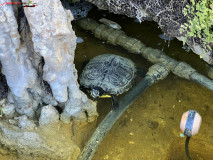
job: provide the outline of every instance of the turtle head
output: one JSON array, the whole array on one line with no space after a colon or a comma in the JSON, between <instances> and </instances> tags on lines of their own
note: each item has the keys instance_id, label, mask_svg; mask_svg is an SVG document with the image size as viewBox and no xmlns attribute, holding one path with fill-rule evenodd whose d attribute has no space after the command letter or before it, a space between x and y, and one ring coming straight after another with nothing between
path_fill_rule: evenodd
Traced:
<instances>
[{"instance_id":1,"label":"turtle head","mask_svg":"<svg viewBox=\"0 0 213 160\"><path fill-rule=\"evenodd\" d=\"M100 96L99 94L99 90L95 89L91 89L90 93L93 98L96 98Z\"/></svg>"}]
</instances>

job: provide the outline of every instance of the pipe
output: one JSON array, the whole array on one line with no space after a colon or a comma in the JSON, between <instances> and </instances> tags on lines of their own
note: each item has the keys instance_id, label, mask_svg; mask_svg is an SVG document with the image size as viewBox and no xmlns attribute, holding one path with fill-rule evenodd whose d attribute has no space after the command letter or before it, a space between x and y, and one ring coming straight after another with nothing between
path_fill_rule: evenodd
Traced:
<instances>
[{"instance_id":1,"label":"pipe","mask_svg":"<svg viewBox=\"0 0 213 160\"><path fill-rule=\"evenodd\" d=\"M190 75L190 80L191 80L200 84L213 91L213 80L211 80L202 75L197 72L195 72Z\"/></svg>"},{"instance_id":2,"label":"pipe","mask_svg":"<svg viewBox=\"0 0 213 160\"><path fill-rule=\"evenodd\" d=\"M114 124L125 111L146 89L159 80L164 79L169 73L162 64L155 64L149 68L149 70L145 77L132 89L128 92L128 94L123 97L119 102L119 108L116 110L111 110L105 118L100 124L97 128L88 142L85 146L78 159L79 160L91 160L99 145L103 139L104 137L112 127Z\"/></svg>"}]
</instances>

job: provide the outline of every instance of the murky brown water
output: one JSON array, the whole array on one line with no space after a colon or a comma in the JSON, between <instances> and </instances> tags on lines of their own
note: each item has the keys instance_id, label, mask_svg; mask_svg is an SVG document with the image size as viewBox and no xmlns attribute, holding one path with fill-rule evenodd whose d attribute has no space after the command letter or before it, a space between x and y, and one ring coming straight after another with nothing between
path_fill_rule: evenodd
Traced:
<instances>
[{"instance_id":1,"label":"murky brown water","mask_svg":"<svg viewBox=\"0 0 213 160\"><path fill-rule=\"evenodd\" d=\"M98 149L93 159L94 160L178 160L182 160L186 159L184 148L185 138L181 138L179 126L181 117L184 112L190 109L194 109L199 112L203 119L202 125L199 133L191 138L189 148L193 160L209 160L213 159L213 116L213 92L197 84L170 74L167 78L155 84L145 91L122 116L116 123L104 139ZM177 60L186 62L198 70L202 74L207 75L207 68L204 62L196 55L191 52L187 52L182 49L182 43L176 40L170 41L170 46L162 40L157 35L162 33L153 22L134 23L133 20L122 16L112 16L102 11L101 14L97 14L92 17L97 19L105 14L106 14L108 19L115 20L120 24L127 35L140 39L143 42L148 46L159 49L164 48L165 53L171 57ZM144 60L142 56L129 53L125 50L117 46L113 46L95 38L90 32L84 33L79 30L75 33L86 41L85 42L77 46L75 62L76 66L80 73L82 70L82 62L90 59L97 55L106 53L117 54L132 59L139 67L146 68L150 66L150 63ZM98 121L99 122L104 118L109 111L109 107L111 103L110 99L98 99L98 110L100 115Z\"/></svg>"}]
</instances>

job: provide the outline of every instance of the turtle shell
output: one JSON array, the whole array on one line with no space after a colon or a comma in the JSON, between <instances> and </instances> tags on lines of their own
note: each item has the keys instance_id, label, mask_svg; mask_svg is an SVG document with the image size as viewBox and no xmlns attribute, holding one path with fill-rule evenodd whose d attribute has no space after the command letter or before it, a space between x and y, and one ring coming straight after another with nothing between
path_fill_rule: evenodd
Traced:
<instances>
[{"instance_id":1,"label":"turtle shell","mask_svg":"<svg viewBox=\"0 0 213 160\"><path fill-rule=\"evenodd\" d=\"M106 93L113 94L121 94L128 90L130 88L134 78L135 78L136 67L133 61L132 61L128 59L117 55L109 54L104 54L95 57L89 61L89 62L85 67L80 77L80 84L86 88L90 88L91 89L97 87L99 87L103 89Z\"/></svg>"}]
</instances>

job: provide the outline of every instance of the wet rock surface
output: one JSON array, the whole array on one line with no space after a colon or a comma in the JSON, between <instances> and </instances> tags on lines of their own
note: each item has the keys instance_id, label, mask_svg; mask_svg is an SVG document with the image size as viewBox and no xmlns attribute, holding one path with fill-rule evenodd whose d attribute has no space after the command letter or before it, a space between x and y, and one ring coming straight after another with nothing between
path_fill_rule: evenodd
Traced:
<instances>
[{"instance_id":1,"label":"wet rock surface","mask_svg":"<svg viewBox=\"0 0 213 160\"><path fill-rule=\"evenodd\" d=\"M35 124L31 123L31 120L27 120L25 116L21 116L16 118L17 119L10 120L11 126L4 122L0 122L0 133L1 131L0 139L0 143L7 147L0 153L2 154L10 152L15 152L16 154L13 159L23 159L34 159L31 157L35 157L35 159L44 160L50 159L57 160L59 159L64 160L73 160L77 159L77 158L80 153L80 149L75 143L71 141L70 136L71 138L71 132L67 134L68 128L60 125L56 125L48 128L49 127L41 128L37 128L31 131L23 131L23 129L30 129L34 128ZM14 126L18 124L18 127Z\"/></svg>"}]
</instances>

